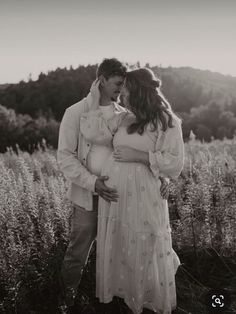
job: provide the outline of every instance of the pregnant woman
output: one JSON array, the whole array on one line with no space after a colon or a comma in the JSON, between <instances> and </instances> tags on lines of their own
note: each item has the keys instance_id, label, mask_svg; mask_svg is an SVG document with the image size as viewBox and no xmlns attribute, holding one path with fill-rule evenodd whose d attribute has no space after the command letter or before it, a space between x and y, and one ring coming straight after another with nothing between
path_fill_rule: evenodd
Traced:
<instances>
[{"instance_id":1,"label":"pregnant woman","mask_svg":"<svg viewBox=\"0 0 236 314\"><path fill-rule=\"evenodd\" d=\"M106 303L111 302L114 296L122 298L134 314L140 314L145 307L159 314L170 314L176 307L176 297L175 274L180 263L179 259L172 247L171 231L167 201L160 196L160 177L177 178L183 168L184 156L184 146L182 136L181 121L173 112L169 104L161 93L159 88L160 82L151 70L144 68L128 72L122 94L124 104L130 111L119 122L119 127L113 138L114 153L108 159L101 175L110 176L107 185L117 189L119 196L118 202L107 202L99 197L97 246L96 283L96 295L100 301Z\"/></svg>"}]
</instances>

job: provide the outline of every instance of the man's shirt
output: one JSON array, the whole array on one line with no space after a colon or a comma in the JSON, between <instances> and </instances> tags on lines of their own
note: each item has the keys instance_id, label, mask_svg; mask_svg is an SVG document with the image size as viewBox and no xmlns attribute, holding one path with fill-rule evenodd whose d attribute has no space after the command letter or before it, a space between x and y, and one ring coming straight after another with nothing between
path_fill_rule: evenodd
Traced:
<instances>
[{"instance_id":1,"label":"man's shirt","mask_svg":"<svg viewBox=\"0 0 236 314\"><path fill-rule=\"evenodd\" d=\"M81 130L82 130L83 122L88 116L94 113L96 115L97 110L99 110L99 106L97 102L95 102L90 92L84 99L66 109L60 126L57 156L58 163L61 170L67 179L69 184L67 196L72 202L84 208L89 211L93 210L93 195L95 191L95 183L97 178L97 174L90 172L88 165L88 160L91 162L91 157L94 153L94 149L91 154L90 152L92 146L91 141L86 138ZM113 103L114 117L109 120L110 128L112 128L112 132L116 132L119 122L120 117L127 112L127 110L115 103ZM90 153L90 155L89 159L87 158Z\"/></svg>"},{"instance_id":2,"label":"man's shirt","mask_svg":"<svg viewBox=\"0 0 236 314\"><path fill-rule=\"evenodd\" d=\"M89 152L87 158L87 166L90 172L99 176L101 175L101 172L104 164L107 159L111 154L113 152L113 148L110 146L104 145L92 144ZM114 106L112 103L111 105L105 106L99 106L99 110L102 112L104 119L108 120L109 119L113 118L115 114L114 111Z\"/></svg>"}]
</instances>

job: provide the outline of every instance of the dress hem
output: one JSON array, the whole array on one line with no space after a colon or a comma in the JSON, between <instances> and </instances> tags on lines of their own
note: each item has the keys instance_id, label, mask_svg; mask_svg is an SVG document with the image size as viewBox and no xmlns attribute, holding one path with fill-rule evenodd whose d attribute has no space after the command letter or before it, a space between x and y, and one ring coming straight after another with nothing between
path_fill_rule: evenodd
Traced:
<instances>
[{"instance_id":1,"label":"dress hem","mask_svg":"<svg viewBox=\"0 0 236 314\"><path fill-rule=\"evenodd\" d=\"M144 309L148 309L153 311L156 314L171 314L172 311L176 310L177 306L176 304L174 307L171 307L171 312L162 310L153 310L153 308L145 306L143 305L148 304L154 304L151 302L144 302L142 307L140 311L136 312L132 312L135 314L140 314L142 313ZM126 298L125 299L123 295L116 293L118 294L114 294L110 297L102 300L97 296L96 296L99 300L100 303L108 303L112 302L114 297L118 297L122 299L129 308L133 311L131 307L130 308L129 303Z\"/></svg>"}]
</instances>

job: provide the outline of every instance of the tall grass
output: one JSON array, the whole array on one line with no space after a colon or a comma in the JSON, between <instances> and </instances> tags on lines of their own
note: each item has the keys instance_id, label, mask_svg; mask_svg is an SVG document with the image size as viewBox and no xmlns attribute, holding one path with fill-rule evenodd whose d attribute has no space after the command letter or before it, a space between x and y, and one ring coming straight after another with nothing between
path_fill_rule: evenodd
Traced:
<instances>
[{"instance_id":1,"label":"tall grass","mask_svg":"<svg viewBox=\"0 0 236 314\"><path fill-rule=\"evenodd\" d=\"M171 200L170 207L178 212L180 218L175 225L172 236L174 242L179 249L185 246L194 246L195 249L200 248L213 247L225 255L232 256L236 254L236 183L236 139L232 140L216 141L207 144L196 141L192 141L185 145L186 155L184 169L178 181L172 182L170 200Z\"/></svg>"},{"instance_id":2,"label":"tall grass","mask_svg":"<svg viewBox=\"0 0 236 314\"><path fill-rule=\"evenodd\" d=\"M42 307L48 308L56 293L57 285L55 279L60 267L60 263L67 242L69 231L69 225L68 218L70 214L70 203L65 199L66 183L58 168L54 153L49 151L45 152L39 151L31 156L27 153L19 152L18 156L10 151L0 156L0 199L0 259L1 263L0 274L1 300L2 310L11 313L16 309L26 313L30 308L34 308L38 303Z\"/></svg>"},{"instance_id":3,"label":"tall grass","mask_svg":"<svg viewBox=\"0 0 236 314\"><path fill-rule=\"evenodd\" d=\"M0 313L11 313L56 313L58 288L58 275L64 252L68 242L69 230L69 219L71 207L65 196L67 185L64 177L58 168L55 151L49 150L38 150L31 155L20 151L16 154L9 149L7 153L0 155L0 279ZM231 140L217 141L207 144L193 140L185 145L186 155L184 170L178 180L171 183L169 202L173 244L179 255L184 258L187 247L193 254L195 259L199 259L201 249L210 249L220 256L225 256L231 258L236 256L236 166L236 139Z\"/></svg>"}]
</instances>

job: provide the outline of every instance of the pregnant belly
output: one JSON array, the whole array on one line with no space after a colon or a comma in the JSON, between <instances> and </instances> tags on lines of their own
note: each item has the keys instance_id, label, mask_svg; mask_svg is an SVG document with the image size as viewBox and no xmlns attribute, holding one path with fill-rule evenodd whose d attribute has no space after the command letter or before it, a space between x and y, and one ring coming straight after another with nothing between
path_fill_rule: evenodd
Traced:
<instances>
[{"instance_id":1,"label":"pregnant belly","mask_svg":"<svg viewBox=\"0 0 236 314\"><path fill-rule=\"evenodd\" d=\"M90 172L98 176L100 176L103 168L107 161L109 157L112 153L112 149L108 147L97 145L93 145L87 157L87 165Z\"/></svg>"},{"instance_id":2,"label":"pregnant belly","mask_svg":"<svg viewBox=\"0 0 236 314\"><path fill-rule=\"evenodd\" d=\"M132 228L138 232L144 229L149 230L150 228L156 232L155 230L161 230L167 216L168 212L166 205L166 200L163 200L160 195L160 180L154 177L148 167L140 163L130 162L116 162L112 155L107 161L107 162L103 169L102 174L107 176L110 178L106 181L106 185L110 187L116 188L119 196L118 203L113 203L110 208L109 214L117 218L125 223L129 223Z\"/></svg>"},{"instance_id":3,"label":"pregnant belly","mask_svg":"<svg viewBox=\"0 0 236 314\"><path fill-rule=\"evenodd\" d=\"M130 186L131 182L133 182L132 187L134 190L134 183L137 188L144 185L152 188L159 189L160 183L159 179L155 178L148 166L141 163L133 162L119 162L115 161L113 155L111 154L105 163L102 170L101 175L110 177L105 183L109 186L114 186L121 190L122 194L127 192L125 187Z\"/></svg>"}]
</instances>

